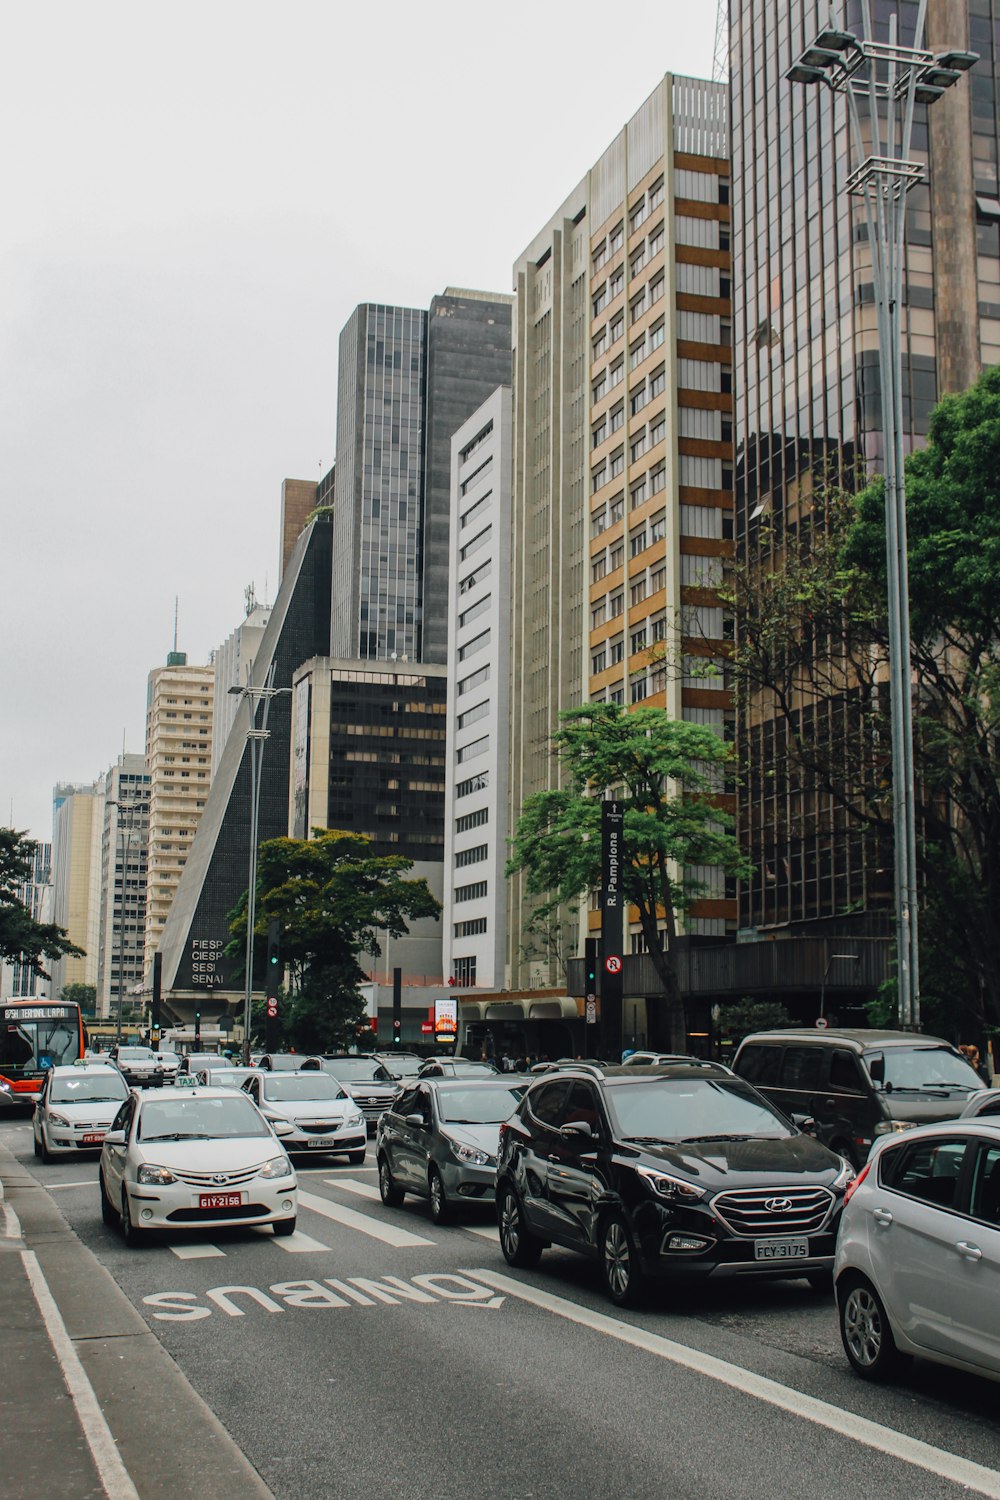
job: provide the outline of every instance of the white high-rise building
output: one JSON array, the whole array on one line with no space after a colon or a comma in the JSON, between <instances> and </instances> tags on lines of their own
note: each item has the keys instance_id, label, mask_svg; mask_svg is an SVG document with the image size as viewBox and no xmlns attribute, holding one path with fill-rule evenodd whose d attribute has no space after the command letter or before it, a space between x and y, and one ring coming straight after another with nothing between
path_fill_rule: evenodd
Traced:
<instances>
[{"instance_id":1,"label":"white high-rise building","mask_svg":"<svg viewBox=\"0 0 1000 1500\"><path fill-rule=\"evenodd\" d=\"M231 728L240 709L241 699L228 691L234 687L244 687L248 679L248 669L256 654L271 612L270 606L256 604L248 590L248 611L246 617L214 654L215 679L212 734L211 771L214 778Z\"/></svg>"},{"instance_id":2,"label":"white high-rise building","mask_svg":"<svg viewBox=\"0 0 1000 1500\"><path fill-rule=\"evenodd\" d=\"M449 597L448 700L445 815L445 885L443 927L443 970L459 987L503 987L507 904L504 871L507 854L510 586L511 390L500 386L452 437Z\"/></svg>"},{"instance_id":3,"label":"white high-rise building","mask_svg":"<svg viewBox=\"0 0 1000 1500\"><path fill-rule=\"evenodd\" d=\"M102 835L100 924L97 975L97 1015L101 1020L115 1015L119 997L127 1007L135 990L143 987L149 803L149 778L143 754L123 754L104 778L104 811Z\"/></svg>"}]
</instances>

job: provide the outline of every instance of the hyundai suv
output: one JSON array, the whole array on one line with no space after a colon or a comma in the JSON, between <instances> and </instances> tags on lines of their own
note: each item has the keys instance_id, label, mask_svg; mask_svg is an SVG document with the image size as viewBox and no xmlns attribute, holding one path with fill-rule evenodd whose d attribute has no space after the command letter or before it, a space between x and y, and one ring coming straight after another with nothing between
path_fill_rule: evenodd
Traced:
<instances>
[{"instance_id":1,"label":"hyundai suv","mask_svg":"<svg viewBox=\"0 0 1000 1500\"><path fill-rule=\"evenodd\" d=\"M612 1066L546 1075L530 1086L512 1117L501 1126L496 1191L501 1248L509 1265L533 1266L551 1243L597 1258L609 1298L621 1306L641 1303L650 1277L696 1278L742 1276L805 1276L814 1287L830 1289L836 1235L846 1187L855 1175L851 1165L795 1126L754 1089L723 1067L703 1063L643 1069Z\"/></svg>"}]
</instances>

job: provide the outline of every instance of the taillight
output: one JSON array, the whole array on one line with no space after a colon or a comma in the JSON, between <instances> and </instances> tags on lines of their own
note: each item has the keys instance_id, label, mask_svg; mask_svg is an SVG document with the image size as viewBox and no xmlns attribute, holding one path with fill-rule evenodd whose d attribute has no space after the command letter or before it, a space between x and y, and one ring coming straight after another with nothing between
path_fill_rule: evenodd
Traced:
<instances>
[{"instance_id":1,"label":"taillight","mask_svg":"<svg viewBox=\"0 0 1000 1500\"><path fill-rule=\"evenodd\" d=\"M852 1196L857 1189L865 1180L870 1170L871 1163L867 1162L858 1176L849 1183L846 1189L844 1199L845 1205L849 1202Z\"/></svg>"}]
</instances>

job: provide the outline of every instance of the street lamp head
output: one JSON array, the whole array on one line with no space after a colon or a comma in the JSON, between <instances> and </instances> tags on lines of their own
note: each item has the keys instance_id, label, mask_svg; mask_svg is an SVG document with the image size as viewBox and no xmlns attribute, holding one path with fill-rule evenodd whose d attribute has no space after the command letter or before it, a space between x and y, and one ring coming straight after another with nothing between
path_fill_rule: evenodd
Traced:
<instances>
[{"instance_id":1,"label":"street lamp head","mask_svg":"<svg viewBox=\"0 0 1000 1500\"><path fill-rule=\"evenodd\" d=\"M832 28L827 28L819 33L814 42L812 47L834 52L842 52L858 45L858 40L855 34Z\"/></svg>"},{"instance_id":2,"label":"street lamp head","mask_svg":"<svg viewBox=\"0 0 1000 1500\"><path fill-rule=\"evenodd\" d=\"M923 70L919 75L918 86L926 85L943 89L950 87L957 83L962 75L958 69L931 66Z\"/></svg>"},{"instance_id":3,"label":"street lamp head","mask_svg":"<svg viewBox=\"0 0 1000 1500\"><path fill-rule=\"evenodd\" d=\"M785 76L790 83L799 84L815 84L828 82L827 74L823 69L798 62L788 69Z\"/></svg>"},{"instance_id":4,"label":"street lamp head","mask_svg":"<svg viewBox=\"0 0 1000 1500\"><path fill-rule=\"evenodd\" d=\"M798 61L805 66L811 68L824 69L839 65L842 60L839 50L828 49L817 43L805 49Z\"/></svg>"},{"instance_id":5,"label":"street lamp head","mask_svg":"<svg viewBox=\"0 0 1000 1500\"><path fill-rule=\"evenodd\" d=\"M951 70L967 71L973 67L976 62L980 60L980 55L973 52L954 50L938 54L935 60L936 67Z\"/></svg>"},{"instance_id":6,"label":"street lamp head","mask_svg":"<svg viewBox=\"0 0 1000 1500\"><path fill-rule=\"evenodd\" d=\"M945 92L944 88L918 81L914 90L913 96L916 103L929 105L935 103Z\"/></svg>"}]
</instances>

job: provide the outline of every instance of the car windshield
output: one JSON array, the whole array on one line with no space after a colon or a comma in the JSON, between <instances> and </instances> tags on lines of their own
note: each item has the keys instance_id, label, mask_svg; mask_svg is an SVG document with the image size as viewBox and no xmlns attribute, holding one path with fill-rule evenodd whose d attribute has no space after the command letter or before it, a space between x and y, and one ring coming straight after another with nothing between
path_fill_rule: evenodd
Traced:
<instances>
[{"instance_id":1,"label":"car windshield","mask_svg":"<svg viewBox=\"0 0 1000 1500\"><path fill-rule=\"evenodd\" d=\"M120 1059L129 1060L149 1060L154 1058L153 1052L149 1049L141 1047L120 1047L117 1054Z\"/></svg>"},{"instance_id":2,"label":"car windshield","mask_svg":"<svg viewBox=\"0 0 1000 1500\"><path fill-rule=\"evenodd\" d=\"M240 1088L249 1074L248 1070L239 1070L234 1068L229 1070L221 1070L211 1069L206 1071L205 1076L210 1087Z\"/></svg>"},{"instance_id":3,"label":"car windshield","mask_svg":"<svg viewBox=\"0 0 1000 1500\"><path fill-rule=\"evenodd\" d=\"M269 1100L290 1102L343 1100L348 1097L335 1079L319 1072L306 1075L298 1075L267 1078L263 1086L264 1097Z\"/></svg>"},{"instance_id":4,"label":"car windshield","mask_svg":"<svg viewBox=\"0 0 1000 1500\"><path fill-rule=\"evenodd\" d=\"M969 1091L984 1088L983 1081L966 1061L946 1047L893 1047L879 1053L867 1053L865 1060L874 1083L888 1092L894 1090L918 1090L925 1087L938 1088L956 1088Z\"/></svg>"},{"instance_id":5,"label":"car windshield","mask_svg":"<svg viewBox=\"0 0 1000 1500\"><path fill-rule=\"evenodd\" d=\"M391 1082L390 1076L382 1066L371 1059L346 1057L323 1060L323 1069L336 1078L351 1082L363 1081L374 1082Z\"/></svg>"},{"instance_id":6,"label":"car windshield","mask_svg":"<svg viewBox=\"0 0 1000 1500\"><path fill-rule=\"evenodd\" d=\"M262 1071L276 1071L293 1072L300 1069L304 1058L295 1054L283 1055L268 1055Z\"/></svg>"},{"instance_id":7,"label":"car windshield","mask_svg":"<svg viewBox=\"0 0 1000 1500\"><path fill-rule=\"evenodd\" d=\"M66 1104L119 1102L128 1097L128 1089L120 1074L108 1068L107 1075L82 1073L71 1077L53 1077L50 1087L49 1104Z\"/></svg>"},{"instance_id":8,"label":"car windshield","mask_svg":"<svg viewBox=\"0 0 1000 1500\"><path fill-rule=\"evenodd\" d=\"M158 1055L161 1062L165 1065L171 1067L176 1067L179 1063L180 1059L178 1054L168 1051L161 1051Z\"/></svg>"},{"instance_id":9,"label":"car windshield","mask_svg":"<svg viewBox=\"0 0 1000 1500\"><path fill-rule=\"evenodd\" d=\"M385 1067L394 1075L400 1077L410 1077L415 1076L422 1064L423 1059L416 1057L390 1057L385 1060Z\"/></svg>"},{"instance_id":10,"label":"car windshield","mask_svg":"<svg viewBox=\"0 0 1000 1500\"><path fill-rule=\"evenodd\" d=\"M791 1129L763 1098L739 1080L726 1078L664 1078L609 1085L606 1095L617 1118L619 1133L627 1139L672 1142L755 1137L776 1139L791 1136Z\"/></svg>"},{"instance_id":11,"label":"car windshield","mask_svg":"<svg viewBox=\"0 0 1000 1500\"><path fill-rule=\"evenodd\" d=\"M270 1133L268 1126L249 1099L237 1093L225 1098L206 1097L194 1091L180 1090L176 1098L152 1100L144 1103L140 1115L138 1137L144 1141L257 1137L268 1137Z\"/></svg>"},{"instance_id":12,"label":"car windshield","mask_svg":"<svg viewBox=\"0 0 1000 1500\"><path fill-rule=\"evenodd\" d=\"M437 1091L439 1115L443 1123L462 1124L496 1124L509 1119L524 1092L524 1087L468 1087L442 1088Z\"/></svg>"}]
</instances>

